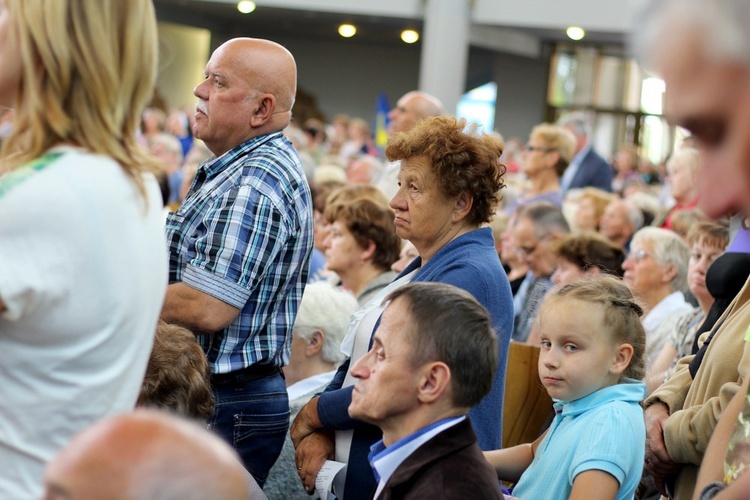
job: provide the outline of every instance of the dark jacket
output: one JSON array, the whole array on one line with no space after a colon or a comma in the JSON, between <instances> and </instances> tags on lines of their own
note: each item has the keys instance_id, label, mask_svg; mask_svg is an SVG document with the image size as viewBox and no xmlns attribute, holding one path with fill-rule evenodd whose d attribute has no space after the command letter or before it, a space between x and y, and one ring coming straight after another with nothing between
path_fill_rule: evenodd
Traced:
<instances>
[{"instance_id":1,"label":"dark jacket","mask_svg":"<svg viewBox=\"0 0 750 500\"><path fill-rule=\"evenodd\" d=\"M422 500L427 499L495 499L502 498L497 476L494 470L485 459L478 445L469 418L443 431L424 444L402 462L389 479L377 500L406 499Z\"/></svg>"},{"instance_id":2,"label":"dark jacket","mask_svg":"<svg viewBox=\"0 0 750 500\"><path fill-rule=\"evenodd\" d=\"M572 180L568 189L582 188L588 186L598 188L608 192L612 192L613 169L611 165L595 151L591 148L582 160L577 171Z\"/></svg>"}]
</instances>

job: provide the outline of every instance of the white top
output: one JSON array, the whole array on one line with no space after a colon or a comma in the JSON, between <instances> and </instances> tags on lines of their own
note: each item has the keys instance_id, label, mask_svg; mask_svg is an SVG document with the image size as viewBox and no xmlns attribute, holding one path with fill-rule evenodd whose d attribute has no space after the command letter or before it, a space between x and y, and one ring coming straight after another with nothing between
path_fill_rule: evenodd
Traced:
<instances>
[{"instance_id":1,"label":"white top","mask_svg":"<svg viewBox=\"0 0 750 500\"><path fill-rule=\"evenodd\" d=\"M326 372L314 375L298 381L287 387L288 399L291 401L309 393L317 389L322 386L327 386L336 374L336 370Z\"/></svg>"},{"instance_id":2,"label":"white top","mask_svg":"<svg viewBox=\"0 0 750 500\"><path fill-rule=\"evenodd\" d=\"M656 360L663 347L668 340L677 322L683 317L691 312L693 308L690 304L685 301L683 293L679 291L675 291L660 301L643 319L643 324L646 335L645 365L647 372Z\"/></svg>"},{"instance_id":3,"label":"white top","mask_svg":"<svg viewBox=\"0 0 750 500\"><path fill-rule=\"evenodd\" d=\"M68 147L55 149L64 155L41 170L29 172L18 181L20 170L0 178L0 295L7 308L0 318L0 498L41 498L43 467L74 434L103 417L133 409L139 393L167 283L167 254L163 227L161 194L154 176L146 177L147 203L123 169L111 159Z\"/></svg>"}]
</instances>

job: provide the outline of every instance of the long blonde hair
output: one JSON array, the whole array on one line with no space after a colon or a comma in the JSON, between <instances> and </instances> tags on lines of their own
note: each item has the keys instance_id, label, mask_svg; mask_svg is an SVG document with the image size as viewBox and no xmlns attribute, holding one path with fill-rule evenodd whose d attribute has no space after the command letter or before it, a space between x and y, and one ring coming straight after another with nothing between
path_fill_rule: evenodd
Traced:
<instances>
[{"instance_id":1,"label":"long blonde hair","mask_svg":"<svg viewBox=\"0 0 750 500\"><path fill-rule=\"evenodd\" d=\"M41 155L52 146L63 143L84 147L92 152L112 157L142 189L140 172L154 166L154 161L137 142L136 133L142 111L152 96L157 70L157 32L152 0L7 0L10 17L10 36L16 40L24 64L15 104L15 118L12 133L4 142L0 154L0 174L11 171Z\"/></svg>"}]
</instances>

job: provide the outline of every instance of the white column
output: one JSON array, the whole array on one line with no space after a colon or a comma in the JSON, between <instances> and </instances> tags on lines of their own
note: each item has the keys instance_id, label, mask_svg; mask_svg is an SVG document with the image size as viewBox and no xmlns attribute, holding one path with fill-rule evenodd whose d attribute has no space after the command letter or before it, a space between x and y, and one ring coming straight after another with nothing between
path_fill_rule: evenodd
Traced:
<instances>
[{"instance_id":1,"label":"white column","mask_svg":"<svg viewBox=\"0 0 750 500\"><path fill-rule=\"evenodd\" d=\"M464 90L469 50L469 31L471 20L471 0L425 0L424 25L422 43L419 84L420 89L437 97L442 101L448 114L455 114L457 104Z\"/></svg>"}]
</instances>

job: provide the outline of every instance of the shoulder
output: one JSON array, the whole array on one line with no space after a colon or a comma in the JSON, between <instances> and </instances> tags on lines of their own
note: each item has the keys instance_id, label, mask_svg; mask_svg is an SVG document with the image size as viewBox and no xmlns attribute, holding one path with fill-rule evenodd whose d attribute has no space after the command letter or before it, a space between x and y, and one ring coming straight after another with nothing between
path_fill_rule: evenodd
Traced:
<instances>
[{"instance_id":1,"label":"shoulder","mask_svg":"<svg viewBox=\"0 0 750 500\"><path fill-rule=\"evenodd\" d=\"M406 498L423 499L432 496L438 498L500 498L501 493L499 488L496 473L486 461L475 441L472 445L463 447L450 453L439 456L412 473L407 481L399 485L392 485L393 498ZM430 446L430 442L423 446Z\"/></svg>"}]
</instances>

